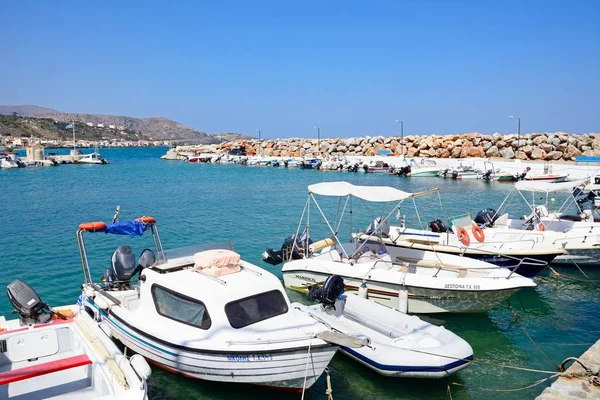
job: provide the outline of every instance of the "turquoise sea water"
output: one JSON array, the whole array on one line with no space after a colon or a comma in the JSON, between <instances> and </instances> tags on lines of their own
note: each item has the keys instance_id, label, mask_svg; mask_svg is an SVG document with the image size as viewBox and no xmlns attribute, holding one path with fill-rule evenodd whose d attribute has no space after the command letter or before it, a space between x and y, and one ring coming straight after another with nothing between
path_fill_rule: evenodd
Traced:
<instances>
[{"instance_id":1,"label":"turquoise sea water","mask_svg":"<svg viewBox=\"0 0 600 400\"><path fill-rule=\"evenodd\" d=\"M420 199L417 204L425 210L422 221L498 206L510 189L511 184L444 180L435 178L401 178L375 174L358 174L265 167L241 167L233 165L192 164L158 160L166 149L103 149L102 153L112 164L104 166L65 165L54 168L30 168L15 170L0 170L0 247L1 261L0 288L18 278L33 286L45 302L55 305L74 303L79 293L82 277L75 236L78 224L87 221L110 221L117 205L121 205L121 219L128 219L149 214L157 218L162 239L166 249L207 242L231 240L242 257L281 276L278 268L262 263L261 254L266 247L279 248L284 237L295 231L307 197L306 185L322 181L343 180L366 185L390 185L406 191L417 191L435 187L442 188L443 213L436 197ZM476 359L499 364L551 370L567 356L578 355L600 337L598 283L558 278L545 271L536 281L539 287L521 291L510 300L516 316L506 303L487 313L462 315L437 315L428 319L458 333L472 345ZM483 389L509 389L525 386L546 375L500 368L490 365L476 364L447 380L386 379L338 354L331 365L331 376L335 399L449 399L448 385L453 399L517 399L532 398L541 392L545 384L519 392L496 392ZM248 386L230 385L185 379L154 368L149 384L151 399L245 399L252 397L267 399L296 399L300 396ZM151 245L149 238L133 239L96 234L87 236L86 241L94 276L98 279L108 266L112 251L120 244L132 244L136 253ZM381 214L381 208L367 209L359 204L353 215L354 228L365 228L372 216ZM306 399L325 399L325 381L323 377L306 394ZM313 238L326 231L316 211L312 214ZM577 268L553 268L569 278L586 279ZM7 315L12 311L5 295L0 295L0 315ZM323 200L324 211L334 216L338 201ZM528 211L516 198L511 205L512 214L519 215ZM408 208L403 209L409 224L419 224ZM600 272L585 270L591 279L600 279ZM292 300L302 300L302 296L290 292Z\"/></svg>"}]
</instances>

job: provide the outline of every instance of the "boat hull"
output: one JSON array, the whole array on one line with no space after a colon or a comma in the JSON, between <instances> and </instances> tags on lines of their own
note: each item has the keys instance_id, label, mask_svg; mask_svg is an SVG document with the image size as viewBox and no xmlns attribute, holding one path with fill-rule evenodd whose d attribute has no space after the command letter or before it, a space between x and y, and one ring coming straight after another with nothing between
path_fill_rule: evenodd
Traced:
<instances>
[{"instance_id":1,"label":"boat hull","mask_svg":"<svg viewBox=\"0 0 600 400\"><path fill-rule=\"evenodd\" d=\"M335 346L328 344L316 344L310 347L302 346L295 348L269 349L258 349L251 351L224 351L190 348L145 334L141 329L134 327L113 313L107 314L88 301L98 311L102 321L109 324L113 337L135 352L140 354L153 363L163 368L190 378L222 382L254 384L269 387L296 390L300 390L304 387L309 388L322 374L337 350ZM322 342L317 339L312 339L316 342Z\"/></svg>"},{"instance_id":2,"label":"boat hull","mask_svg":"<svg viewBox=\"0 0 600 400\"><path fill-rule=\"evenodd\" d=\"M408 305L407 312L412 313L478 312L487 311L519 290L521 288L512 288L500 290L468 290L468 285L457 284L444 289L438 289L396 284L396 283L367 280L368 288L368 298L392 308L399 308L400 296L405 290L408 297ZM298 270L283 270L284 285L288 288L306 293L311 285L323 283L332 272L297 269ZM353 276L335 271L335 273L343 278L345 283L345 291L352 293L358 293L359 288L363 281L363 276ZM346 269L351 270L351 266Z\"/></svg>"}]
</instances>

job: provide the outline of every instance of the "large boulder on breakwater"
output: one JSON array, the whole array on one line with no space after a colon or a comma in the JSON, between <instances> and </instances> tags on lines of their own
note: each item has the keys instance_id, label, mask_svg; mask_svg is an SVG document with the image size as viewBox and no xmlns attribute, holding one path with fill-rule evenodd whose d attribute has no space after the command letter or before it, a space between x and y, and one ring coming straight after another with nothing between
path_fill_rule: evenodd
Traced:
<instances>
[{"instance_id":1,"label":"large boulder on breakwater","mask_svg":"<svg viewBox=\"0 0 600 400\"><path fill-rule=\"evenodd\" d=\"M393 156L404 154L408 157L420 156L425 157L451 158L482 157L529 160L573 160L579 155L600 155L600 134L587 134L575 135L562 132L554 133L535 133L520 135L510 134L504 135L497 133L490 135L483 135L479 133L470 133L462 135L433 135L423 136L409 135L402 138L395 136L383 136L352 138L325 138L320 140L292 138L288 139L264 140L260 142L260 154L278 157L297 156L313 156L319 153L326 157L331 155L340 156L374 156L381 150L389 150ZM245 146L249 155L259 154L259 144L257 140L239 140L215 145L215 151L228 152L237 146ZM200 147L182 146L181 149L200 151Z\"/></svg>"}]
</instances>

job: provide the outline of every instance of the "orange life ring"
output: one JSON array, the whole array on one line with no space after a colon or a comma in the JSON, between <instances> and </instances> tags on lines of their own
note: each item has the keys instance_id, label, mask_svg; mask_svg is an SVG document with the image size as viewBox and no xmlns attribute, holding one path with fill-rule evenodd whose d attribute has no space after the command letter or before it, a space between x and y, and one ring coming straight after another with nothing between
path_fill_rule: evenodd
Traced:
<instances>
[{"instance_id":1,"label":"orange life ring","mask_svg":"<svg viewBox=\"0 0 600 400\"><path fill-rule=\"evenodd\" d=\"M470 243L470 238L466 230L467 229L461 228L463 227L458 227L457 230L456 234L457 234L459 240L466 246L468 246Z\"/></svg>"},{"instance_id":2,"label":"orange life ring","mask_svg":"<svg viewBox=\"0 0 600 400\"><path fill-rule=\"evenodd\" d=\"M95 231L102 230L106 228L106 224L103 222L87 222L85 223L81 223L79 226L79 230L84 231L94 232Z\"/></svg>"},{"instance_id":3,"label":"orange life ring","mask_svg":"<svg viewBox=\"0 0 600 400\"><path fill-rule=\"evenodd\" d=\"M545 231L545 227L543 223L540 223L538 226L538 230L541 231Z\"/></svg>"},{"instance_id":4,"label":"orange life ring","mask_svg":"<svg viewBox=\"0 0 600 400\"><path fill-rule=\"evenodd\" d=\"M472 227L472 231L473 235L478 242L484 242L485 238L485 235L483 229L478 225L473 225Z\"/></svg>"},{"instance_id":5,"label":"orange life ring","mask_svg":"<svg viewBox=\"0 0 600 400\"><path fill-rule=\"evenodd\" d=\"M153 224L156 223L156 219L152 217L146 216L142 216L144 217L137 218L136 221Z\"/></svg>"}]
</instances>

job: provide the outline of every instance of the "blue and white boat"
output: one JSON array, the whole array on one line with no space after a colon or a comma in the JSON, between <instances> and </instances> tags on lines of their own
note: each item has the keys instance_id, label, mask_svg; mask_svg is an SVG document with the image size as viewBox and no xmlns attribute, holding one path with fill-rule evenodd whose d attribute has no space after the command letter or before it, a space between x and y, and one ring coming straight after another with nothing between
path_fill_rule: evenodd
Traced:
<instances>
[{"instance_id":1,"label":"blue and white boat","mask_svg":"<svg viewBox=\"0 0 600 400\"><path fill-rule=\"evenodd\" d=\"M299 391L309 388L324 371L338 348L329 337L333 334L327 327L293 308L279 279L269 272L240 259L229 244L203 245L167 251L163 250L154 217L143 217L133 221L117 222L109 225L99 222L85 223L80 225L77 235L85 281L83 286L84 308L114 338L163 369L192 378L231 383L246 383ZM106 270L102 284L95 284L92 278L83 237L85 232L101 232L139 237L146 231L152 231L156 253L148 249L143 250L137 262L131 246L119 246L112 255L110 268ZM323 333L327 333L328 341L320 338Z\"/></svg>"},{"instance_id":2,"label":"blue and white boat","mask_svg":"<svg viewBox=\"0 0 600 400\"><path fill-rule=\"evenodd\" d=\"M299 164L299 168L304 169L318 169L320 168L322 164L322 160L314 158L312 159L305 159L300 163Z\"/></svg>"},{"instance_id":3,"label":"blue and white boat","mask_svg":"<svg viewBox=\"0 0 600 400\"><path fill-rule=\"evenodd\" d=\"M321 301L318 305L307 306L293 302L294 307L328 326L333 330L362 339L366 345L360 348L340 347L343 353L382 375L392 377L429 378L445 378L469 366L473 356L473 350L465 340L442 326L435 326L416 317L408 315L365 298L367 294L366 284L358 294L343 295L344 281L340 276L330 276L320 289L314 285L309 294L309 299Z\"/></svg>"}]
</instances>

